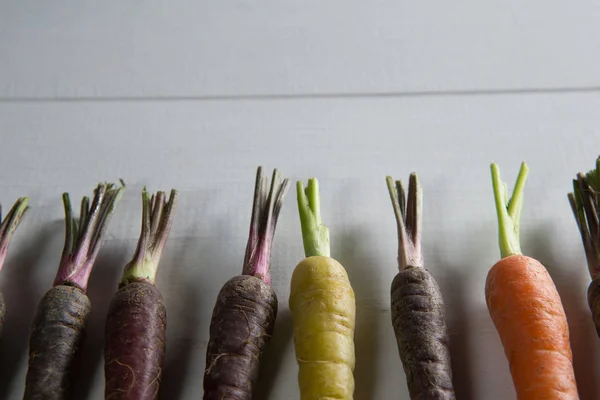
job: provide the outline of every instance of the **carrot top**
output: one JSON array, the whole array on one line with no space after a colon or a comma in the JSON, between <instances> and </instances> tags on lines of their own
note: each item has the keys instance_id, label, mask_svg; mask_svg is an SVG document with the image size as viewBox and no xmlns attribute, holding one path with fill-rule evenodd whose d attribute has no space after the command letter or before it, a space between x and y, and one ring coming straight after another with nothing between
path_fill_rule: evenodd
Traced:
<instances>
[{"instance_id":1,"label":"carrot top","mask_svg":"<svg viewBox=\"0 0 600 400\"><path fill-rule=\"evenodd\" d=\"M411 173L409 180L408 203L403 185L400 180L394 181L391 176L387 176L386 180L397 223L399 244L398 249L398 263L401 270L411 267L423 267L424 265L422 246L422 206L423 202L422 189L418 177L416 173Z\"/></svg>"},{"instance_id":2,"label":"carrot top","mask_svg":"<svg viewBox=\"0 0 600 400\"><path fill-rule=\"evenodd\" d=\"M330 256L330 238L328 228L322 223L320 213L319 185L316 178L310 178L306 189L301 181L297 181L297 198L302 232L303 242L306 257L315 256Z\"/></svg>"},{"instance_id":3,"label":"carrot top","mask_svg":"<svg viewBox=\"0 0 600 400\"><path fill-rule=\"evenodd\" d=\"M267 283L270 283L270 254L276 226L279 214L283 205L283 200L290 184L287 178L280 183L280 172L276 169L274 169L271 181L270 190L268 184L268 178L264 176L262 167L258 167L257 171L249 236L246 249L242 274L255 276L263 280Z\"/></svg>"},{"instance_id":4,"label":"carrot top","mask_svg":"<svg viewBox=\"0 0 600 400\"><path fill-rule=\"evenodd\" d=\"M126 266L123 273L120 285L125 285L133 281L144 279L154 284L159 262L171 228L178 197L178 191L173 189L170 194L169 200L167 202L165 192L160 191L151 197L144 187L142 194L142 223L141 232L136 250L132 260Z\"/></svg>"},{"instance_id":5,"label":"carrot top","mask_svg":"<svg viewBox=\"0 0 600 400\"><path fill-rule=\"evenodd\" d=\"M590 275L594 278L600 274L600 225L599 221L600 205L600 198L599 194L600 184L600 175L598 172L600 168L600 156L596 161L596 169L591 170L587 174L579 173L573 181L573 192L569 193L568 196L582 239L589 269Z\"/></svg>"},{"instance_id":6,"label":"carrot top","mask_svg":"<svg viewBox=\"0 0 600 400\"><path fill-rule=\"evenodd\" d=\"M491 171L495 201L498 219L499 233L499 242L502 258L521 253L519 235L519 228L520 218L523 202L523 192L524 186L528 173L528 166L523 161L513 191L512 195L509 199L506 183L502 182L498 165L494 163L491 164Z\"/></svg>"},{"instance_id":7,"label":"carrot top","mask_svg":"<svg viewBox=\"0 0 600 400\"><path fill-rule=\"evenodd\" d=\"M17 200L3 220L2 217L2 210L0 205L0 222L1 220L0 229L0 269L2 269L10 242L13 234L19 225L24 215L28 208L28 197L22 197Z\"/></svg>"},{"instance_id":8,"label":"carrot top","mask_svg":"<svg viewBox=\"0 0 600 400\"><path fill-rule=\"evenodd\" d=\"M96 187L91 205L87 196L82 198L81 205L79 223L73 218L69 193L63 193L66 229L65 236L65 242L57 274L54 282L54 286L71 283L86 291L89 277L94 263L97 256L111 216L123 192L124 186L122 181L122 186L115 188L114 184L101 183Z\"/></svg>"}]
</instances>

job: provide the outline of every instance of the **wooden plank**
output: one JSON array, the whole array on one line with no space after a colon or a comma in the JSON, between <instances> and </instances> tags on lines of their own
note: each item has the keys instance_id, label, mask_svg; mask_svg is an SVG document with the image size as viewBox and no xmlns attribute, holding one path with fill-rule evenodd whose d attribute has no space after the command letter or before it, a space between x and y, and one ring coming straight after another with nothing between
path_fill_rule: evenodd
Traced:
<instances>
[{"instance_id":1,"label":"wooden plank","mask_svg":"<svg viewBox=\"0 0 600 400\"><path fill-rule=\"evenodd\" d=\"M241 1L181 1L165 3L158 0L128 3L61 0L50 4L24 0L0 3L0 98L35 98L204 97L312 95L346 95L462 91L533 90L547 89L572 90L600 86L597 72L600 61L600 2L583 0L568 3L542 0L520 1L493 0L484 3L475 0L402 2L387 0L373 2L345 1L269 1L258 4Z\"/></svg>"}]
</instances>

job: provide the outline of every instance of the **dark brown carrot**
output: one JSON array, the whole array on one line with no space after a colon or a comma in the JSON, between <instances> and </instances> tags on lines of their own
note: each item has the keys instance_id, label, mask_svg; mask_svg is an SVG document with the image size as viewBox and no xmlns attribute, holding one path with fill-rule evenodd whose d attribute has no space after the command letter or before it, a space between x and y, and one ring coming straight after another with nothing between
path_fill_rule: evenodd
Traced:
<instances>
[{"instance_id":1,"label":"dark brown carrot","mask_svg":"<svg viewBox=\"0 0 600 400\"><path fill-rule=\"evenodd\" d=\"M115 188L109 184L99 184L95 191L95 195L91 205L87 196L82 199L79 224L73 219L69 194L63 194L66 226L66 238L61 260L54 283L54 287L47 292L39 304L32 328L29 345L29 362L26 380L24 400L68 399L69 387L69 376L73 362L84 335L87 318L91 309L90 301L86 295L87 283L105 234L110 217L121 195L123 187Z\"/></svg>"},{"instance_id":2,"label":"dark brown carrot","mask_svg":"<svg viewBox=\"0 0 600 400\"><path fill-rule=\"evenodd\" d=\"M599 219L600 211L600 170L600 156L596 162L596 168L586 174L579 173L573 183L573 192L568 194L569 201L577 223L578 228L580 232L587 261L588 269L592 280L587 291L588 302L596 329L598 335L600 336L600 223Z\"/></svg>"},{"instance_id":3,"label":"dark brown carrot","mask_svg":"<svg viewBox=\"0 0 600 400\"><path fill-rule=\"evenodd\" d=\"M14 232L19 225L24 215L28 208L27 206L29 199L26 197L22 197L17 200L3 220L2 217L2 209L0 205L0 270L1 270L4 264L9 246ZM3 328L6 309L6 305L2 294L0 291L0 335Z\"/></svg>"},{"instance_id":4,"label":"dark brown carrot","mask_svg":"<svg viewBox=\"0 0 600 400\"><path fill-rule=\"evenodd\" d=\"M289 184L287 178L280 184L278 171L274 170L270 190L268 190L268 182L259 166L257 173L253 207L248 244L242 274L231 279L223 286L218 296L213 313L210 328L210 337L207 350L204 380L204 400L234 399L239 400L250 399L259 374L261 357L272 335L278 305L277 298L270 285L270 252L278 216Z\"/></svg>"},{"instance_id":5,"label":"dark brown carrot","mask_svg":"<svg viewBox=\"0 0 600 400\"><path fill-rule=\"evenodd\" d=\"M399 240L398 259L400 271L393 280L391 287L391 300L392 322L396 337L400 356L406 376L409 391L411 399L455 399L445 316L445 307L439 287L434 279L424 266L421 240L422 220L422 191L417 175L413 173L410 177L407 204L404 189L400 181L396 181L396 185L391 177L387 177L387 184L397 220Z\"/></svg>"},{"instance_id":6,"label":"dark brown carrot","mask_svg":"<svg viewBox=\"0 0 600 400\"><path fill-rule=\"evenodd\" d=\"M160 259L170 231L179 193L175 190L171 191L169 201L165 203L165 192L159 192L151 198L144 188L142 195L143 212L141 233L136 251L132 260L125 268L118 290L110 304L106 325L105 370L105 398L113 400L150 400L158 397L166 348L166 311L161 294L155 285L155 278Z\"/></svg>"}]
</instances>

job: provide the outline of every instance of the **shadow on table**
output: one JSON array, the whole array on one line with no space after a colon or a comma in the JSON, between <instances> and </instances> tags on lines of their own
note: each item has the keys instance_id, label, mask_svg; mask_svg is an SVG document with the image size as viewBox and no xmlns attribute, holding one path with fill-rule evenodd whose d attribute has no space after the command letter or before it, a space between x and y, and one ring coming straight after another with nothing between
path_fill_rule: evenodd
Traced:
<instances>
[{"instance_id":1,"label":"shadow on table","mask_svg":"<svg viewBox=\"0 0 600 400\"><path fill-rule=\"evenodd\" d=\"M9 248L9 257L4 269L19 269L14 274L10 273L10 281L5 280L3 291L6 305L6 312L0 347L0 398L8 398L8 394L17 379L22 379L18 386L24 385L25 376L16 376L19 369L15 367L23 357L27 357L30 329L36 311L37 305L44 293L38 293L37 287L33 287L32 279L42 266L57 268L60 259L48 260L44 259L45 249L55 245L61 246L63 238L60 229L63 225L62 221L56 221L48 224L27 240L28 245L23 246L21 252L12 257ZM46 289L50 289L52 283L50 280Z\"/></svg>"},{"instance_id":2,"label":"shadow on table","mask_svg":"<svg viewBox=\"0 0 600 400\"><path fill-rule=\"evenodd\" d=\"M354 371L355 387L355 400L368 400L374 398L378 374L378 364L377 360L379 349L379 323L378 318L381 313L381 308L374 299L379 290L375 278L378 274L372 270L380 266L371 265L365 245L365 239L368 235L358 229L353 229L347 232L335 232L335 241L337 245L332 251L332 257L337 259L344 267L348 273L356 297L356 324L354 341L355 345L356 366Z\"/></svg>"},{"instance_id":3,"label":"shadow on table","mask_svg":"<svg viewBox=\"0 0 600 400\"><path fill-rule=\"evenodd\" d=\"M463 273L460 273L458 268L454 268L452 273L445 279L445 291L452 294L452 317L448 318L447 312L447 320L449 333L451 361L453 376L453 383L457 399L471 400L475 399L473 381L474 383L472 362L473 354L471 344L471 324L469 318L471 314L466 293L468 289L466 288L468 280Z\"/></svg>"},{"instance_id":4,"label":"shadow on table","mask_svg":"<svg viewBox=\"0 0 600 400\"><path fill-rule=\"evenodd\" d=\"M277 317L272 340L267 347L263 355L260 374L255 391L256 398L261 399L268 399L276 381L278 380L279 371L281 370L282 364L289 345L293 337L293 332L292 315L286 307ZM279 298L279 305L285 299Z\"/></svg>"},{"instance_id":5,"label":"shadow on table","mask_svg":"<svg viewBox=\"0 0 600 400\"><path fill-rule=\"evenodd\" d=\"M226 223L215 223L210 234L190 231L185 239L171 245L177 249L171 250L172 258L162 271L172 283L172 287L181 288L177 292L173 292L167 301L167 352L159 398L171 400L183 399L186 388L194 387L199 399L201 391L204 371L195 371L194 375L190 374L197 357L205 358L206 342L200 343L203 331L208 334L211 314L215 299L206 297L207 285L211 284L201 277L199 280L187 278L178 271L186 271L193 276L197 271L199 276L206 276L206 271L222 269L225 265L230 266L234 261L238 263L240 273L243 262L243 255L232 254L227 247L229 234L223 227ZM206 320L199 318L199 311L203 307L211 310ZM203 348L202 353L197 350ZM171 338L177 338L175 342Z\"/></svg>"},{"instance_id":6,"label":"shadow on table","mask_svg":"<svg viewBox=\"0 0 600 400\"><path fill-rule=\"evenodd\" d=\"M473 374L472 360L473 356L471 340L472 340L471 321L472 312L468 304L469 300L467 296L469 289L470 280L468 276L470 266L463 266L455 265L442 257L444 251L431 246L431 248L426 248L425 263L428 270L434 277L440 287L446 308L445 314L449 337L449 346L455 394L458 399L470 400L474 399Z\"/></svg>"},{"instance_id":7,"label":"shadow on table","mask_svg":"<svg viewBox=\"0 0 600 400\"><path fill-rule=\"evenodd\" d=\"M194 353L190 347L193 343L198 334L200 328L199 319L191 317L181 319L178 324L171 324L172 328L168 326L167 331L167 335L173 335L176 337L186 337L191 338L173 346L167 345L167 355L161 388L161 398L177 400L183 398L183 391L189 378L189 369ZM192 316L197 313L198 307L201 301L197 285L187 282L178 282L183 289L177 299L173 298L169 299L167 317L178 315L188 315ZM202 375L196 377L196 379L202 379Z\"/></svg>"},{"instance_id":8,"label":"shadow on table","mask_svg":"<svg viewBox=\"0 0 600 400\"><path fill-rule=\"evenodd\" d=\"M114 246L115 240L110 243L106 243L101 250L92 271L89 281L87 293L92 305L92 310L90 314L83 342L74 366L71 380L72 384L71 397L75 399L84 399L91 397L91 390L99 372L103 378L105 335L105 324L109 306L113 296L117 292L119 282L123 269L133 254L134 247L124 245Z\"/></svg>"},{"instance_id":9,"label":"shadow on table","mask_svg":"<svg viewBox=\"0 0 600 400\"><path fill-rule=\"evenodd\" d=\"M555 253L555 249L559 248L551 235L553 228L544 223L536 227L535 232L527 243L522 245L524 253L540 261L550 273L560 295L568 319L573 357L574 367L579 393L581 399L600 399L600 393L597 382L598 371L597 366L597 356L592 349L592 343L598 340L589 308L587 304L587 284L581 281L579 271L587 271L587 265L585 259L579 266L574 260L566 259ZM583 255L583 246L581 250Z\"/></svg>"}]
</instances>

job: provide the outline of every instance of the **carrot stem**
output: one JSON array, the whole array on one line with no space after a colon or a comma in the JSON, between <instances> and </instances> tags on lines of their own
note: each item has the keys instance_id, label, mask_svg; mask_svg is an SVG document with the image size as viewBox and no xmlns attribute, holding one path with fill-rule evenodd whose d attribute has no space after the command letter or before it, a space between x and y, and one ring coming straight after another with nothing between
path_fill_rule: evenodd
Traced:
<instances>
[{"instance_id":1,"label":"carrot stem","mask_svg":"<svg viewBox=\"0 0 600 400\"><path fill-rule=\"evenodd\" d=\"M399 269L402 270L412 267L424 267L422 247L422 211L423 205L422 188L420 182L416 173L411 173L409 180L408 200L401 180L394 181L391 176L387 176L386 180L397 223L398 237L399 242L398 249L398 259Z\"/></svg>"},{"instance_id":2,"label":"carrot stem","mask_svg":"<svg viewBox=\"0 0 600 400\"><path fill-rule=\"evenodd\" d=\"M330 240L328 228L322 223L320 213L320 203L318 182L316 178L310 178L306 189L301 181L297 181L297 197L302 233L304 248L306 257L315 256L330 256Z\"/></svg>"},{"instance_id":3,"label":"carrot stem","mask_svg":"<svg viewBox=\"0 0 600 400\"><path fill-rule=\"evenodd\" d=\"M255 276L261 279L267 283L270 283L270 254L278 217L282 207L284 198L289 186L289 181L286 177L280 184L280 172L275 168L273 172L270 189L268 183L268 178L264 176L262 167L258 167L257 171L251 221L242 274Z\"/></svg>"},{"instance_id":4,"label":"carrot stem","mask_svg":"<svg viewBox=\"0 0 600 400\"><path fill-rule=\"evenodd\" d=\"M1 220L0 229L0 270L2 269L11 240L14 233L21 221L28 208L29 197L22 197L17 200L3 220L2 219L1 205L0 208L0 222Z\"/></svg>"},{"instance_id":5,"label":"carrot stem","mask_svg":"<svg viewBox=\"0 0 600 400\"><path fill-rule=\"evenodd\" d=\"M491 170L495 202L498 217L499 235L499 242L502 258L521 253L519 235L519 231L520 217L523 204L523 194L525 182L528 174L528 168L524 161L520 169L512 195L509 200L505 182L501 182L500 171L498 165L494 163L491 164Z\"/></svg>"},{"instance_id":6,"label":"carrot stem","mask_svg":"<svg viewBox=\"0 0 600 400\"><path fill-rule=\"evenodd\" d=\"M600 223L599 219L600 209L600 197L599 193L600 183L600 156L596 161L596 169L591 170L586 174L578 173L575 180L573 180L573 191L567 195L579 230L581 235L590 274L592 278L600 276Z\"/></svg>"},{"instance_id":7,"label":"carrot stem","mask_svg":"<svg viewBox=\"0 0 600 400\"><path fill-rule=\"evenodd\" d=\"M63 201L65 213L65 243L56 277L54 281L54 286L71 283L86 291L88 280L94 263L97 256L111 216L123 192L124 184L116 189L113 184L99 183L94 192L94 198L90 206L88 197L82 198L79 225L73 217L69 193L63 193Z\"/></svg>"},{"instance_id":8,"label":"carrot stem","mask_svg":"<svg viewBox=\"0 0 600 400\"><path fill-rule=\"evenodd\" d=\"M167 202L165 192L160 191L151 197L144 187L142 194L142 224L140 236L137 247L132 260L126 266L123 273L121 281L121 285L125 285L134 281L147 280L154 284L156 275L162 253L167 241L168 236L171 229L179 194L177 190L171 189L169 200Z\"/></svg>"}]
</instances>

